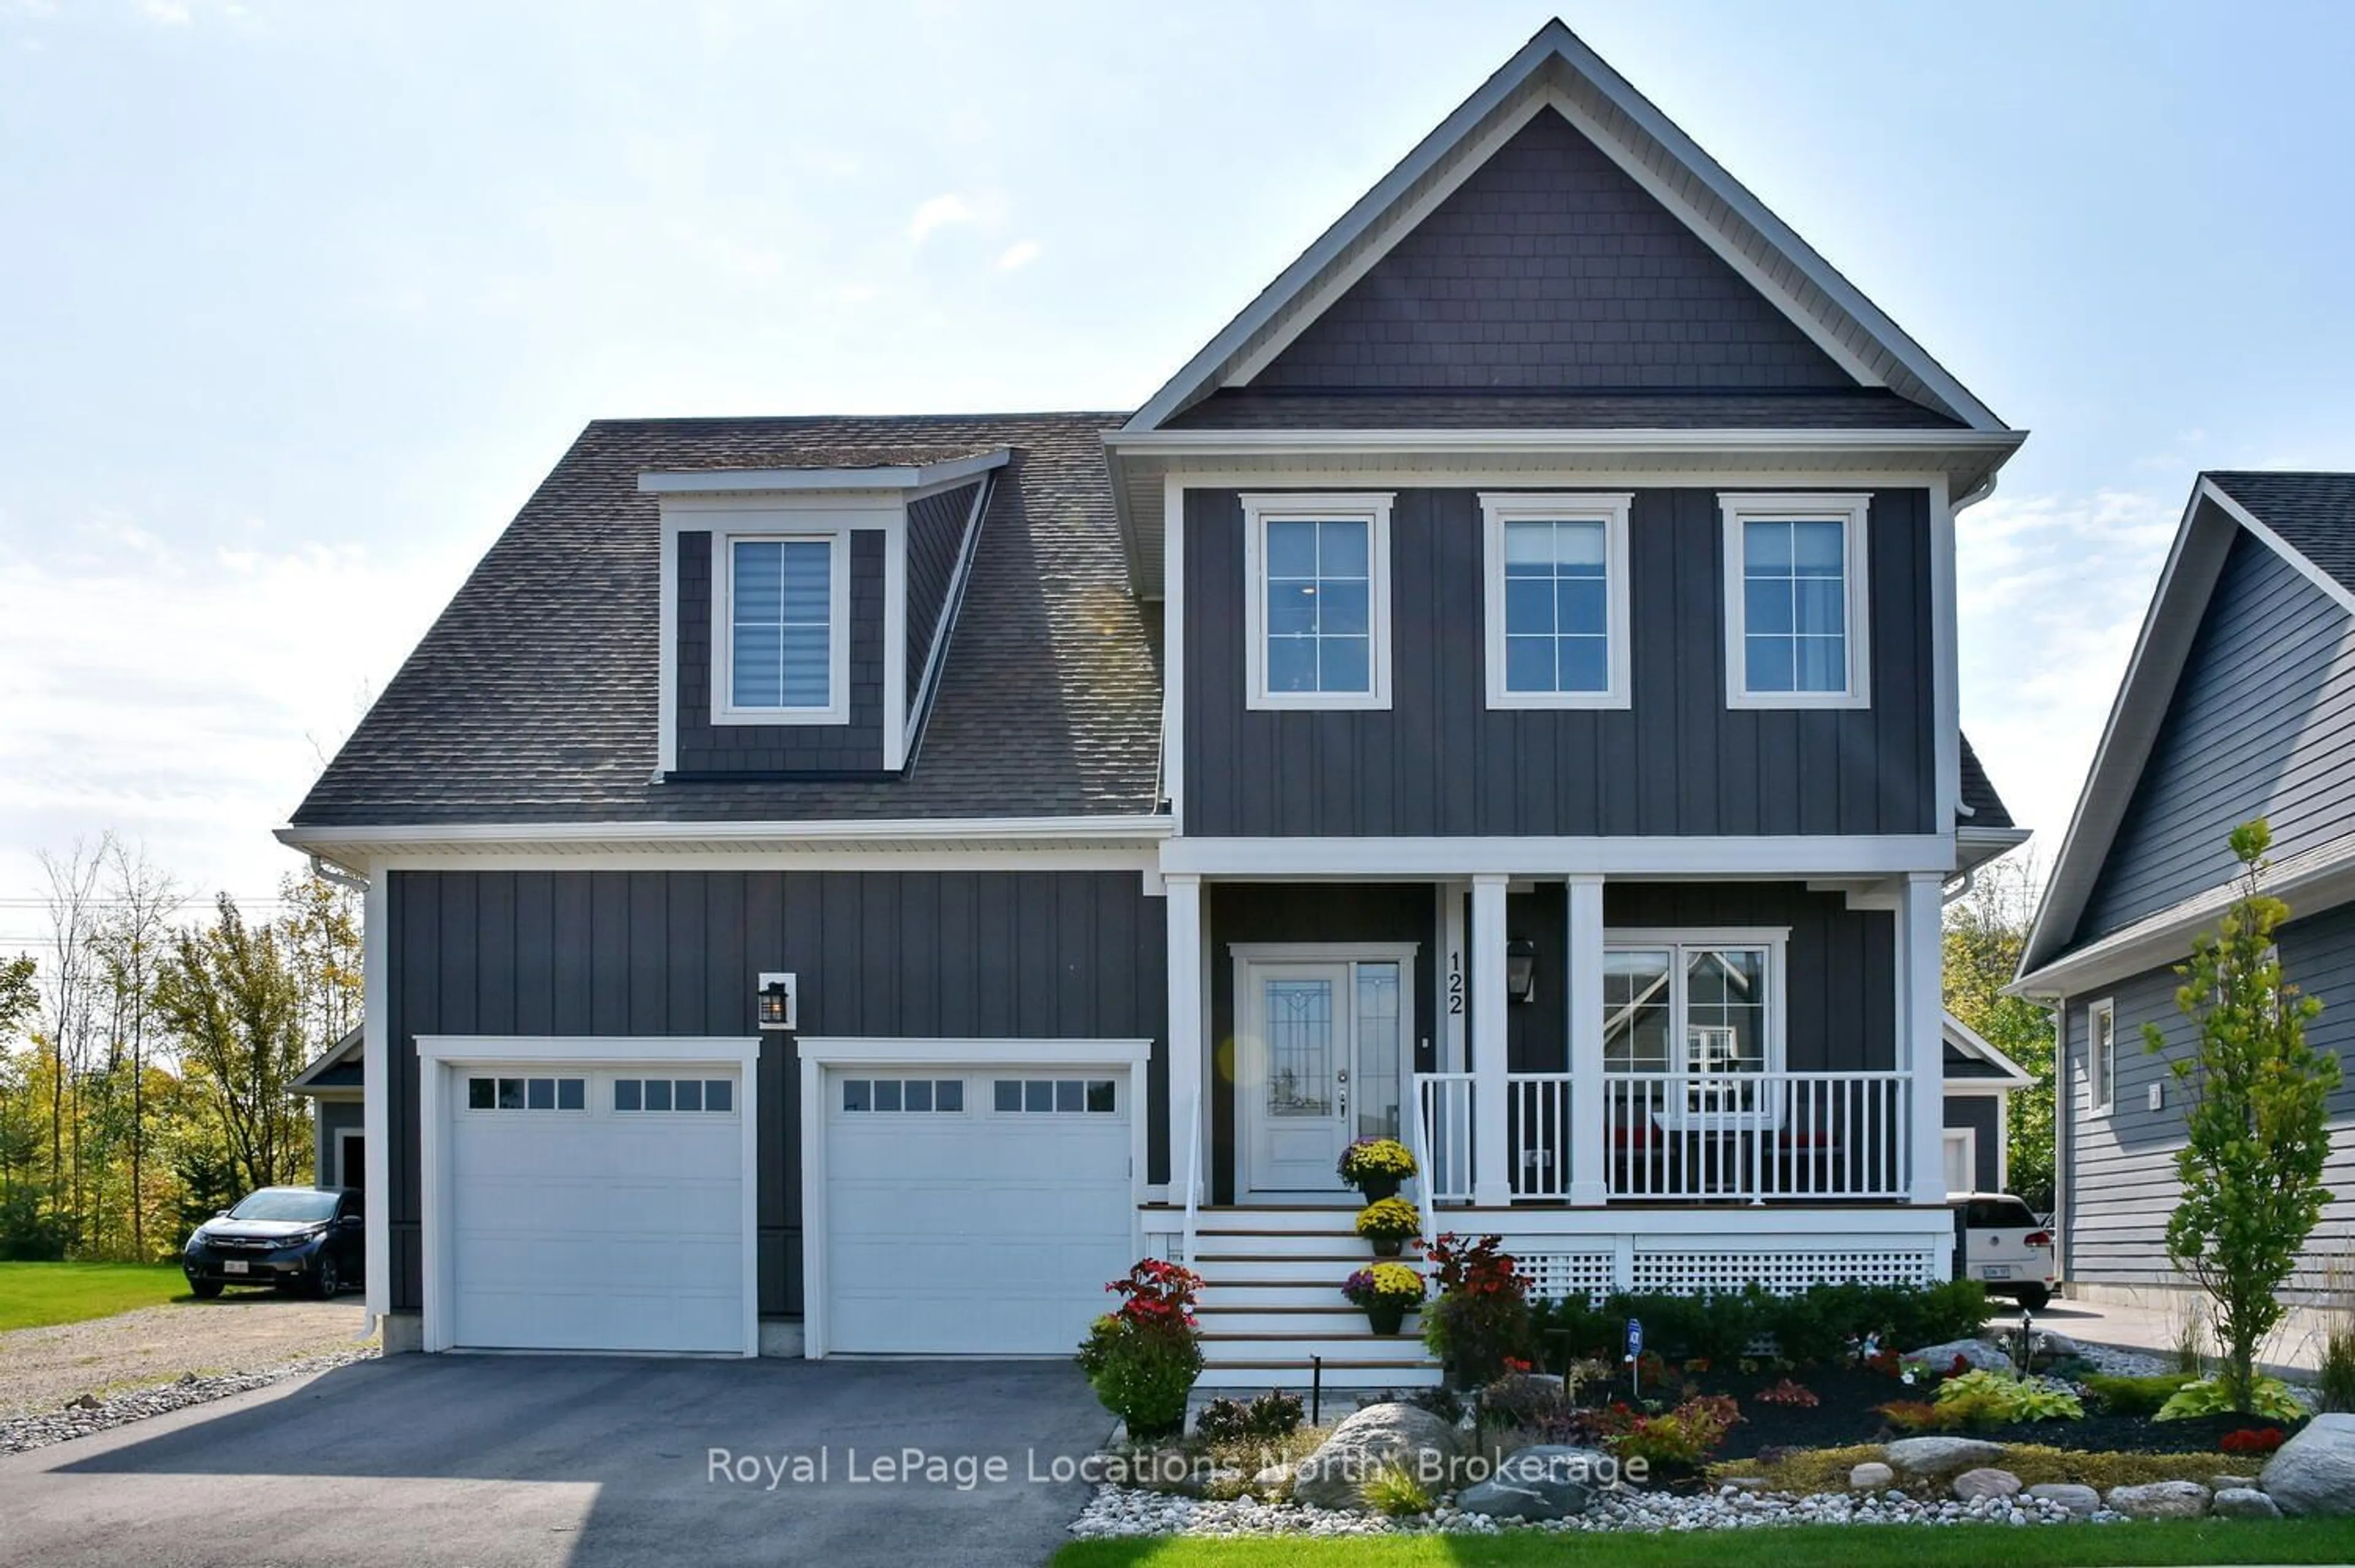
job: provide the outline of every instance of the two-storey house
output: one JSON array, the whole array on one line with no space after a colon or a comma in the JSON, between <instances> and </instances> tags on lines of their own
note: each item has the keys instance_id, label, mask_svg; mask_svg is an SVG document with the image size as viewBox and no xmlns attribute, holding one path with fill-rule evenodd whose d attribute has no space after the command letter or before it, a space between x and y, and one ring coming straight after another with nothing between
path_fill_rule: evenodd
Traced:
<instances>
[{"instance_id":1,"label":"two-storey house","mask_svg":"<svg viewBox=\"0 0 2355 1568\"><path fill-rule=\"evenodd\" d=\"M589 427L481 563L281 836L367 879L368 1296L402 1344L830 1353L1063 1353L1136 1255L1183 1256L1202 1272L1213 1379L1263 1382L1325 1355L1331 1376L1398 1383L1430 1374L1413 1340L1370 1341L1337 1289L1364 1256L1334 1164L1355 1136L1408 1140L1432 1229L1502 1232L1545 1292L1941 1278L1950 1253L1938 939L1943 887L2020 838L1962 741L1955 698L1955 521L2022 440L1566 28L1549 25L1135 413L600 421Z\"/></svg>"}]
</instances>

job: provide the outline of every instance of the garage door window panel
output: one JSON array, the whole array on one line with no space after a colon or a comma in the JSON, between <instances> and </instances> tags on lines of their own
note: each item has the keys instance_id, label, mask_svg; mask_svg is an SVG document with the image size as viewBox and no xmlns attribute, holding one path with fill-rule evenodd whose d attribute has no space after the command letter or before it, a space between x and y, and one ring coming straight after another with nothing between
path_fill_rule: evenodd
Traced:
<instances>
[{"instance_id":1,"label":"garage door window panel","mask_svg":"<svg viewBox=\"0 0 2355 1568\"><path fill-rule=\"evenodd\" d=\"M1105 1079L996 1079L993 1090L993 1109L1000 1114L1111 1115L1117 1113L1117 1081Z\"/></svg>"},{"instance_id":2,"label":"garage door window panel","mask_svg":"<svg viewBox=\"0 0 2355 1568\"><path fill-rule=\"evenodd\" d=\"M613 1110L620 1114L733 1114L734 1106L733 1081L718 1079L625 1078L613 1080Z\"/></svg>"},{"instance_id":3,"label":"garage door window panel","mask_svg":"<svg viewBox=\"0 0 2355 1568\"><path fill-rule=\"evenodd\" d=\"M582 1112L586 1106L585 1080L578 1077L531 1077L486 1074L468 1077L466 1108L471 1112Z\"/></svg>"}]
</instances>

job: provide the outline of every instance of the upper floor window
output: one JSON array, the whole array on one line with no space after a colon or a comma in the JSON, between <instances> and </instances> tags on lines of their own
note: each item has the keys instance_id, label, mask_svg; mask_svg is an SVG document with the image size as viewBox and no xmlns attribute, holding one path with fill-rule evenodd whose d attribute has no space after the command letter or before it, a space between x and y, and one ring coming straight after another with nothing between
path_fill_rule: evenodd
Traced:
<instances>
[{"instance_id":1,"label":"upper floor window","mask_svg":"<svg viewBox=\"0 0 2355 1568\"><path fill-rule=\"evenodd\" d=\"M1247 699L1250 708L1387 708L1390 684L1388 555L1391 496L1256 495L1245 496Z\"/></svg>"},{"instance_id":2,"label":"upper floor window","mask_svg":"<svg viewBox=\"0 0 2355 1568\"><path fill-rule=\"evenodd\" d=\"M1724 531L1728 700L1731 707L1859 708L1870 706L1866 518L1869 496L1765 493L1720 496Z\"/></svg>"},{"instance_id":3,"label":"upper floor window","mask_svg":"<svg viewBox=\"0 0 2355 1568\"><path fill-rule=\"evenodd\" d=\"M1492 708L1594 708L1627 706L1629 684L1627 531L1630 494L1583 495L1484 494L1488 706Z\"/></svg>"},{"instance_id":4,"label":"upper floor window","mask_svg":"<svg viewBox=\"0 0 2355 1568\"><path fill-rule=\"evenodd\" d=\"M2087 1095L2089 1111L2098 1113L2110 1111L2115 1101L2115 1010L2114 1002L2106 999L2093 1004L2087 1010Z\"/></svg>"},{"instance_id":5,"label":"upper floor window","mask_svg":"<svg viewBox=\"0 0 2355 1568\"><path fill-rule=\"evenodd\" d=\"M719 613L716 616L714 721L746 723L839 723L847 720L848 539L841 533L799 535L724 536L723 569L716 575Z\"/></svg>"}]
</instances>

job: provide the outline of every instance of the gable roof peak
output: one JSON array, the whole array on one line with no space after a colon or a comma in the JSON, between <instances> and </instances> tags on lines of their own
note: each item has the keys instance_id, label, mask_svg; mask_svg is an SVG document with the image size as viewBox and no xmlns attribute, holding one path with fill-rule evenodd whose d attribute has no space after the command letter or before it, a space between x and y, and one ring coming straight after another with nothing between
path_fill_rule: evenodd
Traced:
<instances>
[{"instance_id":1,"label":"gable roof peak","mask_svg":"<svg viewBox=\"0 0 2355 1568\"><path fill-rule=\"evenodd\" d=\"M1557 17L1547 21L1525 45L1276 278L1128 421L1125 432L1151 432L1220 388L1247 383L1539 112L1556 111L1796 325L1862 387L1884 387L1978 431L2005 431L2000 420Z\"/></svg>"}]
</instances>

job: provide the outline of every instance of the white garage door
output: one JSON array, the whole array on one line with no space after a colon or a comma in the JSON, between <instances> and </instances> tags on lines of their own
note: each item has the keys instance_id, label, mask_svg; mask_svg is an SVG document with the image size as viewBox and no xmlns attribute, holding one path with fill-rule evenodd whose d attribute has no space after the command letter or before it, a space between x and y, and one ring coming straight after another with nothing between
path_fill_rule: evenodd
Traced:
<instances>
[{"instance_id":1,"label":"white garage door","mask_svg":"<svg viewBox=\"0 0 2355 1568\"><path fill-rule=\"evenodd\" d=\"M745 1349L743 1093L734 1066L536 1064L453 1067L449 1083L452 1342L466 1348L737 1352Z\"/></svg>"},{"instance_id":2,"label":"white garage door","mask_svg":"<svg viewBox=\"0 0 2355 1568\"><path fill-rule=\"evenodd\" d=\"M1113 1305L1103 1287L1134 1263L1131 1088L1127 1067L836 1067L826 1073L827 1349L847 1352L1051 1355L1073 1351L1092 1318Z\"/></svg>"}]
</instances>

